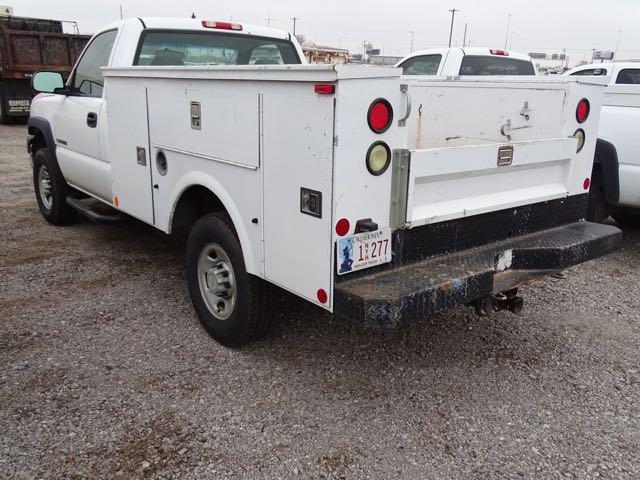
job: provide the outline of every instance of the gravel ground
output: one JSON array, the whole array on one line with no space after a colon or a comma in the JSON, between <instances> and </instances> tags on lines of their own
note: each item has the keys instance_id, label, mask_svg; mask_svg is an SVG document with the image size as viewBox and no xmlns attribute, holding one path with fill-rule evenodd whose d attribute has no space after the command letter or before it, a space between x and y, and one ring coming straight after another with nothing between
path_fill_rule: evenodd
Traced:
<instances>
[{"instance_id":1,"label":"gravel ground","mask_svg":"<svg viewBox=\"0 0 640 480\"><path fill-rule=\"evenodd\" d=\"M482 320L463 308L419 322L401 332L378 332L347 324L300 302L291 302L280 324L268 339L241 351L225 350L206 335L192 310L184 282L181 244L139 223L103 227L84 221L62 229L50 226L40 217L33 193L29 160L25 150L25 126L0 126L0 478L413 478L639 478L640 470L639 282L640 232L626 231L626 250L524 288L525 312L517 318L505 312Z\"/></svg>"}]
</instances>

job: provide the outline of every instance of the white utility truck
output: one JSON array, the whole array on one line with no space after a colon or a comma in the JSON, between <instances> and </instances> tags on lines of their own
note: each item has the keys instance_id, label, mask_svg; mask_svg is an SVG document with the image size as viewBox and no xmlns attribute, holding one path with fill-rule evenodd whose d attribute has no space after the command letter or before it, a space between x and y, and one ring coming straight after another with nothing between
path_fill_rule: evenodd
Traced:
<instances>
[{"instance_id":1,"label":"white utility truck","mask_svg":"<svg viewBox=\"0 0 640 480\"><path fill-rule=\"evenodd\" d=\"M472 304L481 315L498 308L521 309L516 287L528 280L620 249L622 233L615 227L584 222L602 88L575 80L435 79L403 84L400 69L353 66L305 65L299 45L287 32L239 24L196 20L143 18L123 20L94 35L65 86L57 73L39 72L32 83L40 93L32 104L29 130L36 196L42 215L53 224L67 223L78 210L98 222L113 219L113 212L133 216L167 233L189 231L185 259L188 284L196 312L209 333L224 345L239 346L264 334L275 311L272 301L283 288L331 312L372 325L391 327L461 304Z\"/></svg>"},{"instance_id":2,"label":"white utility truck","mask_svg":"<svg viewBox=\"0 0 640 480\"><path fill-rule=\"evenodd\" d=\"M536 67L531 58L527 55L506 50L477 47L451 47L430 49L413 52L405 57L397 63L396 67L403 69L403 74L409 76L529 76L536 75Z\"/></svg>"},{"instance_id":3,"label":"white utility truck","mask_svg":"<svg viewBox=\"0 0 640 480\"><path fill-rule=\"evenodd\" d=\"M567 72L566 76L595 77L603 79L606 84L593 169L588 218L597 221L604 221L610 214L621 224L640 228L640 139L637 134L640 130L640 62L616 62L584 65Z\"/></svg>"}]
</instances>

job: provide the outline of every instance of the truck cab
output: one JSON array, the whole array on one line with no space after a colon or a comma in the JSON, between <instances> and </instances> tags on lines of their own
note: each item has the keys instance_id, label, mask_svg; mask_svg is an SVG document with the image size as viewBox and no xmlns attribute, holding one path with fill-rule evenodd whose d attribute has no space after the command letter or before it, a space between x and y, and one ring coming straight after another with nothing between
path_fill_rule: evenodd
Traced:
<instances>
[{"instance_id":1,"label":"truck cab","mask_svg":"<svg viewBox=\"0 0 640 480\"><path fill-rule=\"evenodd\" d=\"M598 136L598 142L594 160L593 181L590 193L590 207L589 218L595 221L603 221L611 214L621 224L640 228L640 143L637 138L637 133L640 128L640 65L636 62L612 62L582 65L569 71L564 75L571 77L593 78L606 84Z\"/></svg>"},{"instance_id":2,"label":"truck cab","mask_svg":"<svg viewBox=\"0 0 640 480\"><path fill-rule=\"evenodd\" d=\"M396 66L403 69L403 74L407 76L477 76L536 75L536 68L531 58L524 54L504 50L475 47L467 47L461 48L455 47L453 48L441 48L416 51L403 58Z\"/></svg>"},{"instance_id":3,"label":"truck cab","mask_svg":"<svg viewBox=\"0 0 640 480\"><path fill-rule=\"evenodd\" d=\"M99 31L90 41L66 84L56 72L38 72L32 83L40 93L33 102L28 128L36 197L42 216L55 226L71 222L78 212L100 222L132 216L168 234L186 232L185 271L193 306L206 331L225 346L241 346L264 335L277 312L275 301L284 289L329 312L376 327L393 328L458 305L472 304L481 315L502 307L518 313L523 303L516 290L523 283L621 248L621 232L613 226L592 224L584 220L603 87L585 81L524 77L517 81L504 77L418 78L408 82L399 69L343 65L306 65L298 42L286 32L238 23L201 20L140 18L120 21Z\"/></svg>"}]
</instances>

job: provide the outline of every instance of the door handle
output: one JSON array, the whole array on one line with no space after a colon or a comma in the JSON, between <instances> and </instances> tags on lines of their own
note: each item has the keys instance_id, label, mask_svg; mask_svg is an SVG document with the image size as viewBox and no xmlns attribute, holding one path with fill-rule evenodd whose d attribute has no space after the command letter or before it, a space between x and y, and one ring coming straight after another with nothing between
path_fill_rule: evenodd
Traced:
<instances>
[{"instance_id":1,"label":"door handle","mask_svg":"<svg viewBox=\"0 0 640 480\"><path fill-rule=\"evenodd\" d=\"M87 116L87 125L92 128L95 128L97 125L97 114L94 112L89 112Z\"/></svg>"}]
</instances>

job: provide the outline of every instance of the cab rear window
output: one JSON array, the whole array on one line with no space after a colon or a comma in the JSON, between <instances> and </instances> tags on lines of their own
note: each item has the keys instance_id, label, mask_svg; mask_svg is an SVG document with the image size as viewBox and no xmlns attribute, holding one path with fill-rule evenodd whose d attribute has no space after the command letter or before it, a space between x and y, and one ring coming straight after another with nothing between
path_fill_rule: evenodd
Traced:
<instances>
[{"instance_id":1,"label":"cab rear window","mask_svg":"<svg viewBox=\"0 0 640 480\"><path fill-rule=\"evenodd\" d=\"M619 72L616 81L617 84L640 84L640 69L624 69Z\"/></svg>"},{"instance_id":2,"label":"cab rear window","mask_svg":"<svg viewBox=\"0 0 640 480\"><path fill-rule=\"evenodd\" d=\"M535 75L535 71L532 62L503 56L478 56L468 55L463 58L460 71L460 75L488 76L531 75Z\"/></svg>"},{"instance_id":3,"label":"cab rear window","mask_svg":"<svg viewBox=\"0 0 640 480\"><path fill-rule=\"evenodd\" d=\"M133 65L171 66L245 65L294 64L299 64L300 60L293 45L290 41L245 35L214 32L156 31L150 30L143 33Z\"/></svg>"}]
</instances>

